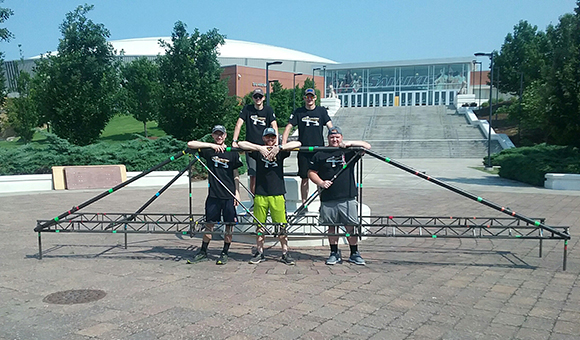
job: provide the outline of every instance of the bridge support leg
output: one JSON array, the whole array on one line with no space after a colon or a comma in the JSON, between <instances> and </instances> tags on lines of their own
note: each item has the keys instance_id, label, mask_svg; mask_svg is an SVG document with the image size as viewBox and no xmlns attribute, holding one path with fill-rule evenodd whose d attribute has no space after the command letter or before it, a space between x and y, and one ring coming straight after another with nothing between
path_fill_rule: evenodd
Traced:
<instances>
[{"instance_id":1,"label":"bridge support leg","mask_svg":"<svg viewBox=\"0 0 580 340\"><path fill-rule=\"evenodd\" d=\"M38 238L39 254L39 260L42 260L42 249L41 236L41 232L38 232Z\"/></svg>"}]
</instances>

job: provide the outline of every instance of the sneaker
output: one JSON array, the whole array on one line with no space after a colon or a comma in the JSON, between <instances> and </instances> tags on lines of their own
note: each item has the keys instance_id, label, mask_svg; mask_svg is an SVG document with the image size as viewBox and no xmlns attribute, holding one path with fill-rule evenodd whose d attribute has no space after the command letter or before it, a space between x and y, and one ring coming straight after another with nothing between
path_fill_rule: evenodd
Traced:
<instances>
[{"instance_id":1,"label":"sneaker","mask_svg":"<svg viewBox=\"0 0 580 340\"><path fill-rule=\"evenodd\" d=\"M263 262L266 260L264 254L260 253L261 252L256 252L252 258L250 259L249 263L252 264L260 264L258 263Z\"/></svg>"},{"instance_id":2,"label":"sneaker","mask_svg":"<svg viewBox=\"0 0 580 340\"><path fill-rule=\"evenodd\" d=\"M295 260L288 254L283 254L280 261L288 265L295 265Z\"/></svg>"},{"instance_id":3,"label":"sneaker","mask_svg":"<svg viewBox=\"0 0 580 340\"><path fill-rule=\"evenodd\" d=\"M365 265L365 261L361 256L359 252L358 251L355 253L350 255L348 262L350 262L359 265Z\"/></svg>"},{"instance_id":4,"label":"sneaker","mask_svg":"<svg viewBox=\"0 0 580 340\"><path fill-rule=\"evenodd\" d=\"M228 255L224 253L221 253L220 257L217 259L216 264L217 265L225 265L227 263L228 259Z\"/></svg>"},{"instance_id":5,"label":"sneaker","mask_svg":"<svg viewBox=\"0 0 580 340\"><path fill-rule=\"evenodd\" d=\"M197 263L208 259L207 253L205 252L199 251L192 259L188 259L187 262L189 264Z\"/></svg>"},{"instance_id":6,"label":"sneaker","mask_svg":"<svg viewBox=\"0 0 580 340\"><path fill-rule=\"evenodd\" d=\"M341 253L335 252L331 252L330 256L329 257L326 261L325 263L328 265L333 265L337 263L341 263L342 261L340 254Z\"/></svg>"}]
</instances>

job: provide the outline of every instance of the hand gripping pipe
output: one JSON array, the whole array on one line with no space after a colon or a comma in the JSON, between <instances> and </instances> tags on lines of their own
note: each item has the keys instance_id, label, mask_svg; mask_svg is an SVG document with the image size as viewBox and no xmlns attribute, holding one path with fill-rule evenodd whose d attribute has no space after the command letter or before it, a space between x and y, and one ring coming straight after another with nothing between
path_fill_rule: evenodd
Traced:
<instances>
[{"instance_id":1,"label":"hand gripping pipe","mask_svg":"<svg viewBox=\"0 0 580 340\"><path fill-rule=\"evenodd\" d=\"M76 206L45 223L34 228L34 232L39 232L55 224L60 220L71 214L84 208L89 205L118 190L160 168L173 161L177 160L188 152L184 150L171 157L147 170L132 178L86 201Z\"/></svg>"},{"instance_id":2,"label":"hand gripping pipe","mask_svg":"<svg viewBox=\"0 0 580 340\"><path fill-rule=\"evenodd\" d=\"M416 170L410 167L389 158L376 153L370 150L365 151L370 155L389 164L443 187L449 190L483 204L496 210L534 225L557 235L567 240L570 240L570 235L552 228L540 222L515 212L508 208L506 208L456 187L441 181L437 179Z\"/></svg>"}]
</instances>

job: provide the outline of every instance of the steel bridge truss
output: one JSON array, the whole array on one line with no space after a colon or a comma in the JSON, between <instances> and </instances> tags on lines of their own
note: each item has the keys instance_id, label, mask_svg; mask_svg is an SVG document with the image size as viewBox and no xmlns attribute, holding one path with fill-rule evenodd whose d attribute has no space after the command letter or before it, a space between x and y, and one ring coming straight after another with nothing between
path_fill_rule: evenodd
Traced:
<instances>
[{"instance_id":1,"label":"steel bridge truss","mask_svg":"<svg viewBox=\"0 0 580 340\"><path fill-rule=\"evenodd\" d=\"M265 237L273 237L283 233L289 236L302 236L325 237L329 236L350 237L400 237L425 238L520 239L539 240L539 257L542 257L543 240L564 240L563 270L566 270L567 246L570 235L568 226L546 226L544 218L530 218L457 188L393 160L377 154L369 150L363 150L367 154L426 180L506 214L506 217L394 216L362 216L362 162L356 162L362 157L361 153L351 161L356 168L356 177L359 194L359 222L350 234L340 225L334 234L327 233L329 225L319 224L317 214L303 213L307 206L317 195L318 191L312 194L304 204L297 209L294 215L288 215L288 225L274 224L268 221L262 225ZM189 189L189 213L146 213L142 212L186 171L190 169L195 160L191 160L187 168L183 170L134 213L78 213L83 208L172 161L193 151L183 151L128 181L106 191L50 220L38 220L35 230L38 234L39 259L42 259L42 244L41 233L106 233L123 234L126 249L128 234L168 234L196 236L204 234L225 235L226 232L235 235L256 235L256 223L251 212L247 209L245 213L238 215L238 222L230 230L222 224L216 224L213 231L207 231L203 214L192 213L191 182ZM336 148L320 147L302 147L300 151L314 152L318 150Z\"/></svg>"}]
</instances>

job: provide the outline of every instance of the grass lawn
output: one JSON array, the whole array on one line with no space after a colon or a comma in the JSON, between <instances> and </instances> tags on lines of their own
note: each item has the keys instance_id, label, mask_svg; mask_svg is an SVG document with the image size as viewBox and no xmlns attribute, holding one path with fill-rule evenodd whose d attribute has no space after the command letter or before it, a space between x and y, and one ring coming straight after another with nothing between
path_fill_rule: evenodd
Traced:
<instances>
[{"instance_id":1,"label":"grass lawn","mask_svg":"<svg viewBox=\"0 0 580 340\"><path fill-rule=\"evenodd\" d=\"M135 138L134 134L138 134L144 136L143 124L131 116L123 115L117 115L112 118L107 125L101 135L99 141L102 141L112 143L130 140ZM147 127L148 137L153 138L161 137L166 135L166 133L158 127L156 122L148 122ZM0 141L0 148L15 148L25 144L18 140L13 142ZM38 132L36 132L33 137L32 144L37 145L43 144L46 140L45 136Z\"/></svg>"}]
</instances>

